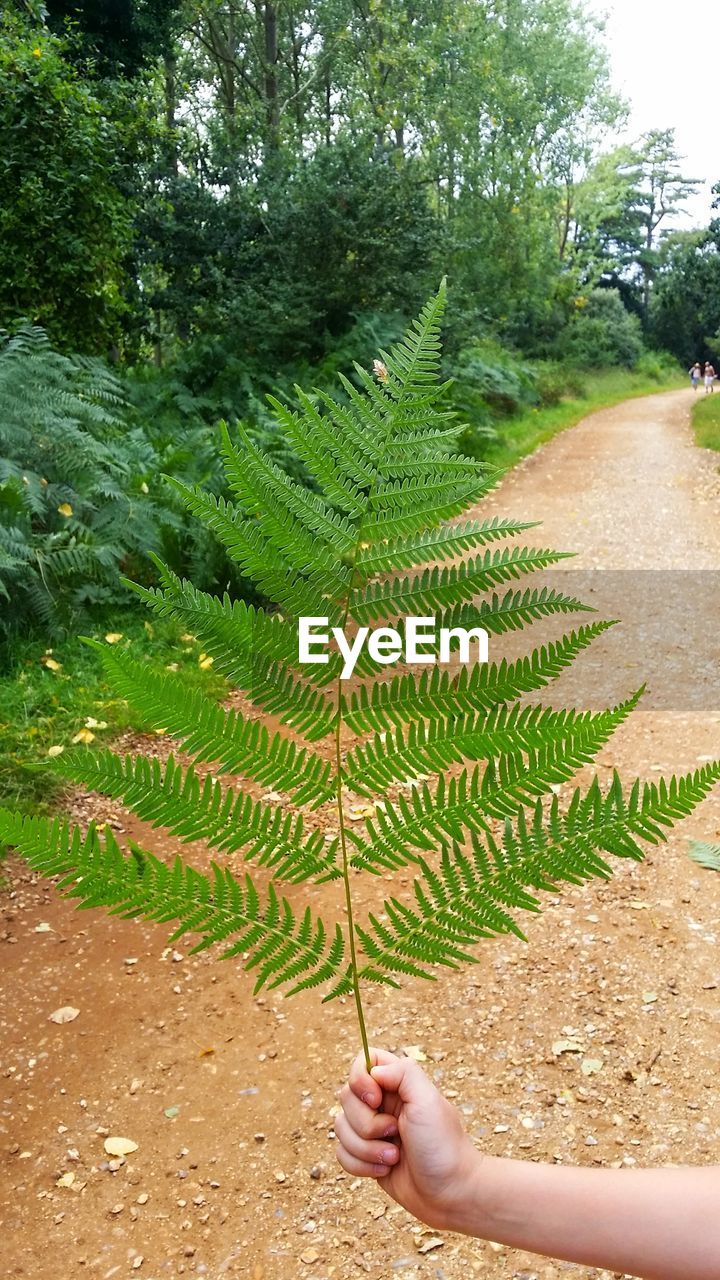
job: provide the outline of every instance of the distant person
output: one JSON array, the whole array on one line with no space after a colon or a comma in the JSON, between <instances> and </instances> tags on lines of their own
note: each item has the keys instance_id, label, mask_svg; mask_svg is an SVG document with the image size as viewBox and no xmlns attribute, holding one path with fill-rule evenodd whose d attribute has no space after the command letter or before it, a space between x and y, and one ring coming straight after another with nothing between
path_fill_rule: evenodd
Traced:
<instances>
[{"instance_id":1,"label":"distant person","mask_svg":"<svg viewBox=\"0 0 720 1280\"><path fill-rule=\"evenodd\" d=\"M717 375L712 364L706 362L704 369L704 378L705 392L706 394L714 392L714 382Z\"/></svg>"},{"instance_id":2,"label":"distant person","mask_svg":"<svg viewBox=\"0 0 720 1280\"><path fill-rule=\"evenodd\" d=\"M697 391L702 375L701 364L697 362L688 370L693 391Z\"/></svg>"}]
</instances>

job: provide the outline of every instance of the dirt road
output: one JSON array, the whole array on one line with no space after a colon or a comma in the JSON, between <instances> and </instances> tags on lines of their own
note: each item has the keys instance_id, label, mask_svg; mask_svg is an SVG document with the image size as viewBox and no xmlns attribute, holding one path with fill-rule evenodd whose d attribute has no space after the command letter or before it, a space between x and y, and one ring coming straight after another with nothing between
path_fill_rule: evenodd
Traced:
<instances>
[{"instance_id":1,"label":"dirt road","mask_svg":"<svg viewBox=\"0 0 720 1280\"><path fill-rule=\"evenodd\" d=\"M351 1004L323 1006L313 993L288 1001L273 995L252 999L252 982L234 963L187 957L190 942L167 949L162 928L76 911L12 859L0 928L3 998L0 1026L0 1209L3 1274L30 1280L113 1277L240 1276L255 1280L356 1280L356 1276L410 1280L607 1275L423 1229L370 1184L352 1181L335 1163L332 1125L337 1091L358 1042ZM476 965L431 984L409 983L401 994L367 993L371 1037L376 1044L413 1051L460 1107L473 1138L487 1151L536 1159L602 1165L719 1161L720 880L686 860L688 836L720 837L720 795L715 795L683 826L681 834L639 866L620 865L614 881L567 893L529 926L529 945L506 939L485 945ZM688 423L690 392L677 392L634 401L592 416L519 465L483 509L542 520L541 542L578 551L565 580L623 625L608 633L557 686L553 701L588 705L650 683L646 701L601 754L600 775L617 766L626 778L690 769L720 752L720 596L711 586L720 564L720 459L693 446ZM171 850L115 805L81 795L73 807L79 819L93 814L156 849ZM114 1168L102 1145L107 1134L132 1138L138 1149ZM65 1004L79 1008L79 1017L63 1026L48 1021L50 1012ZM335 887L312 891L316 908L335 900ZM555 1041L576 1039L583 1051L553 1053ZM200 866L206 853L191 845L186 854ZM379 894L375 882L357 893Z\"/></svg>"}]
</instances>

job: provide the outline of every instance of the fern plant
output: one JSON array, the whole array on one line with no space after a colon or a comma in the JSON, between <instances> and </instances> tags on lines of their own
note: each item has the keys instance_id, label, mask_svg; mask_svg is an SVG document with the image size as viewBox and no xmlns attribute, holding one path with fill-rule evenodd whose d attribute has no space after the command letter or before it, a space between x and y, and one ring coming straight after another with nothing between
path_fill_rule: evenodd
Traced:
<instances>
[{"instance_id":1,"label":"fern plant","mask_svg":"<svg viewBox=\"0 0 720 1280\"><path fill-rule=\"evenodd\" d=\"M0 330L0 633L19 629L31 619L51 632L73 625L88 606L127 602L128 593L120 587L119 572L141 564L148 550L162 550L162 528L182 525L178 514L165 510L146 482L158 473L158 453L141 430L128 422L128 408L120 382L99 360L61 354L53 349L43 329L25 324L12 336Z\"/></svg>"},{"instance_id":2,"label":"fern plant","mask_svg":"<svg viewBox=\"0 0 720 1280\"><path fill-rule=\"evenodd\" d=\"M363 1047L369 1055L361 995L366 982L397 986L403 977L436 978L439 968L473 962L480 939L521 930L517 915L539 910L541 893L610 874L609 857L641 859L641 842L656 843L707 794L720 775L720 761L680 778L623 787L617 774L606 789L595 779L562 806L555 791L594 756L633 709L640 694L597 715L528 705L526 697L545 687L611 624L593 619L517 661L415 670L408 665L393 673L363 650L352 685L342 681L342 658L334 651L324 666L299 661L298 626L301 617L326 617L331 628L391 620L400 632L405 616L433 613L440 626L477 626L495 637L551 614L582 612L582 602L557 590L522 585L523 577L560 559L551 549L501 546L530 527L524 521L462 517L496 482L483 466L452 451L459 428L443 405L438 369L443 287L399 343L376 362L374 376L357 366L358 386L341 376L344 397L312 399L298 388L295 409L273 401L278 422L317 484L310 492L268 459L242 427L223 433L222 449L232 502L173 481L189 510L205 523L273 607L261 608L204 594L158 561L159 587L134 586L150 609L193 630L220 671L242 691L254 711L227 709L114 648L96 645L112 687L178 743L168 761L77 749L56 762L68 779L121 801L142 819L184 841L203 840L223 857L204 875L177 857L169 865L135 843L123 852L111 833L0 811L0 837L85 906L174 924L173 936L199 934L196 950L215 945L256 973L256 987L324 988L324 999L354 995ZM359 922L350 886L353 868L378 876L401 868L414 873L412 889ZM347 914L343 924L322 921L309 906L298 915L281 886L335 881ZM336 809L338 834L328 841L312 817L325 805ZM346 803L363 796L367 815L349 823ZM264 799L253 794L252 783L271 789ZM276 803L278 790L288 795L292 809Z\"/></svg>"}]
</instances>

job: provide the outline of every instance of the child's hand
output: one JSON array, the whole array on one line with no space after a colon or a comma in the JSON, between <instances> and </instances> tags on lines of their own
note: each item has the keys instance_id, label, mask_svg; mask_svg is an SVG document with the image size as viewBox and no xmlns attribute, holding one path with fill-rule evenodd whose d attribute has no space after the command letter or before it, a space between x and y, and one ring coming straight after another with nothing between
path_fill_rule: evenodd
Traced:
<instances>
[{"instance_id":1,"label":"child's hand","mask_svg":"<svg viewBox=\"0 0 720 1280\"><path fill-rule=\"evenodd\" d=\"M471 1191L481 1158L466 1136L456 1109L443 1097L415 1061L380 1050L371 1050L371 1059L377 1064L368 1075L363 1055L359 1055L351 1067L349 1081L340 1092L343 1113L336 1118L335 1130L339 1143L337 1154L341 1166L351 1175L378 1178L389 1195L419 1219L436 1228L451 1227L459 1207Z\"/></svg>"}]
</instances>

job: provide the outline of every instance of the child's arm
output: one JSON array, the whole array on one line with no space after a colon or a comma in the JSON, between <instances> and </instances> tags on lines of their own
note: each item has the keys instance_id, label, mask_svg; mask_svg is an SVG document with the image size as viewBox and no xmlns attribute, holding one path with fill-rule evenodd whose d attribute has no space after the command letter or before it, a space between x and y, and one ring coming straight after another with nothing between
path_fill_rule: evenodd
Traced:
<instances>
[{"instance_id":1,"label":"child's arm","mask_svg":"<svg viewBox=\"0 0 720 1280\"><path fill-rule=\"evenodd\" d=\"M339 1162L351 1175L381 1178L384 1189L410 1212L433 1227L493 1240L521 1249L651 1280L720 1280L720 1167L623 1170L575 1168L482 1156L466 1137L457 1112L414 1061L373 1049L374 1073L368 1076L362 1057L356 1060L341 1095L343 1111L336 1119Z\"/></svg>"}]
</instances>

